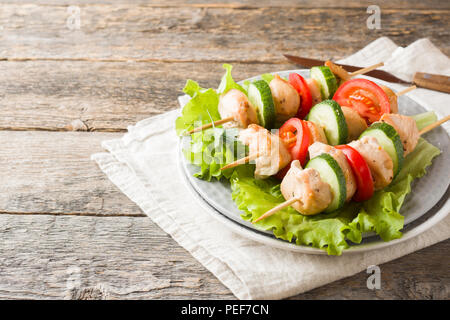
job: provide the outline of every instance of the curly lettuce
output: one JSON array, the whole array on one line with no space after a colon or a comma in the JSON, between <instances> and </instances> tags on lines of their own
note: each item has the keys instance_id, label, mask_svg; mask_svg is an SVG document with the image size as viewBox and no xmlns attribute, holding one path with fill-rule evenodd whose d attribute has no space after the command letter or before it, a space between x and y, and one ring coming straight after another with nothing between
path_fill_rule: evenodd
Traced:
<instances>
[{"instance_id":1,"label":"curly lettuce","mask_svg":"<svg viewBox=\"0 0 450 320\"><path fill-rule=\"evenodd\" d=\"M223 67L226 71L222 78L218 88L217 91L220 95L221 94L225 93L232 89L236 89L239 90L245 94L247 94L247 91L240 85L236 83L233 79L231 74L232 68L232 66L228 64L223 64Z\"/></svg>"},{"instance_id":2,"label":"curly lettuce","mask_svg":"<svg viewBox=\"0 0 450 320\"><path fill-rule=\"evenodd\" d=\"M238 133L237 129L210 128L191 135L191 139L187 147L183 149L184 155L189 162L199 167L199 171L194 174L195 177L211 182L212 178L219 180L223 177L229 179L234 170L233 168L224 170L220 169L225 165L246 156L247 147L240 143L236 137Z\"/></svg>"},{"instance_id":3,"label":"curly lettuce","mask_svg":"<svg viewBox=\"0 0 450 320\"><path fill-rule=\"evenodd\" d=\"M294 241L299 245L305 245L326 250L329 255L340 255L344 249L349 247L348 241L355 243L360 243L362 239L362 234L368 232L376 232L385 242L402 237L401 230L404 224L404 218L399 212L407 194L411 192L411 183L414 179L424 175L433 158L441 151L421 138L415 149L405 160L404 166L399 174L387 188L376 192L372 198L362 203L350 202L342 208L332 213L323 213L313 216L302 216L290 207L286 208L271 216L256 223L257 226L265 230L272 230L276 237L288 241ZM232 197L238 208L244 212L241 217L245 220L253 221L270 209L284 201L279 189L279 181L272 178L262 181L253 178L253 173L250 167L236 169L230 178L232 193Z\"/></svg>"},{"instance_id":4,"label":"curly lettuce","mask_svg":"<svg viewBox=\"0 0 450 320\"><path fill-rule=\"evenodd\" d=\"M238 89L246 94L245 89L234 81L231 75L232 66L228 64L224 64L223 67L226 71L221 81L217 90L211 88L207 89L201 88L198 83L192 80L187 80L183 92L191 97L190 101L183 107L181 116L176 119L176 131L178 135L182 135L194 128L209 123L220 120L220 115L218 109L219 99L220 95L225 93L232 89Z\"/></svg>"}]
</instances>

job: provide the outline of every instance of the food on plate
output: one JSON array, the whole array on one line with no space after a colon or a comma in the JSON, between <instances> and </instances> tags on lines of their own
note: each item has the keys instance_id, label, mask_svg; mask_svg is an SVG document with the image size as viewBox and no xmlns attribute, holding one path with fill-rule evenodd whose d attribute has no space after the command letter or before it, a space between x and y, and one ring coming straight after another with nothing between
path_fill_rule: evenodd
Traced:
<instances>
[{"instance_id":1,"label":"food on plate","mask_svg":"<svg viewBox=\"0 0 450 320\"><path fill-rule=\"evenodd\" d=\"M275 107L275 113L278 120L285 121L290 118L296 115L300 105L300 97L296 89L287 81L283 79L282 80L280 76L277 75L270 81L269 85Z\"/></svg>"},{"instance_id":2,"label":"food on plate","mask_svg":"<svg viewBox=\"0 0 450 320\"><path fill-rule=\"evenodd\" d=\"M249 100L254 109L256 110L259 124L265 128L271 129L275 123L276 117L276 108L275 104L271 89L265 81L261 80L257 80L250 84L248 90L248 94Z\"/></svg>"},{"instance_id":3,"label":"food on plate","mask_svg":"<svg viewBox=\"0 0 450 320\"><path fill-rule=\"evenodd\" d=\"M309 153L311 160L321 154L328 154L333 157L341 169L345 178L346 194L345 200L350 201L356 191L356 181L352 169L349 164L346 155L340 150L326 144L320 142L316 142L309 146Z\"/></svg>"},{"instance_id":4,"label":"food on plate","mask_svg":"<svg viewBox=\"0 0 450 320\"><path fill-rule=\"evenodd\" d=\"M389 98L383 89L374 82L366 79L352 79L345 82L340 86L332 98L340 104L338 105L349 107L354 109L369 123L371 123L379 120L384 113L390 113L390 105Z\"/></svg>"},{"instance_id":5,"label":"food on plate","mask_svg":"<svg viewBox=\"0 0 450 320\"><path fill-rule=\"evenodd\" d=\"M374 190L379 190L387 186L392 182L394 175L394 168L392 159L386 151L381 147L376 138L370 136L366 136L347 144L359 153L369 167L373 183Z\"/></svg>"},{"instance_id":6,"label":"food on plate","mask_svg":"<svg viewBox=\"0 0 450 320\"><path fill-rule=\"evenodd\" d=\"M299 199L291 206L296 210L306 215L315 214L324 211L330 204L333 198L330 186L328 183L323 182L318 171L313 168L302 169L300 162L298 160L294 160L291 165L290 170L281 183L280 188L282 195L288 200L292 198Z\"/></svg>"},{"instance_id":7,"label":"food on plate","mask_svg":"<svg viewBox=\"0 0 450 320\"><path fill-rule=\"evenodd\" d=\"M306 120L313 122L324 130L325 135L329 144L332 145L343 144L347 142L348 133L348 129L345 117L340 106L336 101L332 100L324 100L313 107L310 111L306 118Z\"/></svg>"},{"instance_id":8,"label":"food on plate","mask_svg":"<svg viewBox=\"0 0 450 320\"><path fill-rule=\"evenodd\" d=\"M223 125L231 127L237 127L246 128L250 124L258 124L257 114L255 109L251 106L247 97L244 93L237 89L231 89L226 93L220 96L219 101L218 110L220 115L223 120L232 116L233 120Z\"/></svg>"},{"instance_id":9,"label":"food on plate","mask_svg":"<svg viewBox=\"0 0 450 320\"><path fill-rule=\"evenodd\" d=\"M384 122L390 125L395 129L399 136L403 146L404 156L405 156L412 152L417 144L420 137L420 134L415 120L411 117L399 114L384 114L380 119L381 122Z\"/></svg>"},{"instance_id":10,"label":"food on plate","mask_svg":"<svg viewBox=\"0 0 450 320\"><path fill-rule=\"evenodd\" d=\"M346 75L326 66L312 68L308 79L293 71L285 78L271 74L262 75L261 80L245 81L240 85L231 78L231 66L224 65L226 70L218 89L204 89L192 80L187 81L184 92L192 98L184 107L176 122L177 133L182 136L196 128L209 124L209 128L193 132L183 145L183 152L187 160L199 168L196 177L206 180L229 180L232 199L242 213L242 218L253 223L259 228L272 231L277 238L325 250L330 254L337 255L350 246L348 242L360 243L364 232L376 232L385 242L401 237L404 218L399 212L406 195L411 191L411 182L424 174L431 160L441 152L420 136L445 120L436 122L436 115L432 112L411 116L398 114L397 98L402 92L396 94L370 80L362 79L347 79L338 87L338 78L343 80Z\"/></svg>"},{"instance_id":11,"label":"food on plate","mask_svg":"<svg viewBox=\"0 0 450 320\"><path fill-rule=\"evenodd\" d=\"M290 73L289 76L289 84L298 92L300 99L300 104L296 116L302 120L309 112L313 104L320 102L320 90L318 85L316 81L312 79L305 80L302 76L297 73Z\"/></svg>"},{"instance_id":12,"label":"food on plate","mask_svg":"<svg viewBox=\"0 0 450 320\"><path fill-rule=\"evenodd\" d=\"M344 106L340 106L345 119L347 126L348 130L348 134L347 141L352 141L358 138L361 134L363 132L367 129L368 126L366 121L361 117L357 111L349 107Z\"/></svg>"},{"instance_id":13,"label":"food on plate","mask_svg":"<svg viewBox=\"0 0 450 320\"><path fill-rule=\"evenodd\" d=\"M261 179L266 178L275 174L291 162L291 155L278 135L270 133L267 129L255 124L251 124L245 129L240 132L238 138L240 142L249 147L249 154L254 155L253 159L255 162L255 179Z\"/></svg>"},{"instance_id":14,"label":"food on plate","mask_svg":"<svg viewBox=\"0 0 450 320\"><path fill-rule=\"evenodd\" d=\"M339 145L334 147L342 151L345 155L353 171L356 181L357 188L352 200L359 202L365 201L371 198L373 194L374 190L374 185L372 176L371 171L366 161L360 152L355 149L349 145Z\"/></svg>"},{"instance_id":15,"label":"food on plate","mask_svg":"<svg viewBox=\"0 0 450 320\"><path fill-rule=\"evenodd\" d=\"M397 103L398 98L396 93L391 89L388 87L383 85L379 85L385 93L387 96L389 101L390 107L390 113L398 113L398 101Z\"/></svg>"}]
</instances>

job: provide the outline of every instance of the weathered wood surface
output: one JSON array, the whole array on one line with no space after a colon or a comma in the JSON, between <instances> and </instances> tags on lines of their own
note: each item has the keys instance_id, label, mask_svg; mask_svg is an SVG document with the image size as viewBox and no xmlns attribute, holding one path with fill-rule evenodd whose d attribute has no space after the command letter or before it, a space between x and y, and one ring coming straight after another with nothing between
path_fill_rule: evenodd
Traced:
<instances>
[{"instance_id":1,"label":"weathered wood surface","mask_svg":"<svg viewBox=\"0 0 450 320\"><path fill-rule=\"evenodd\" d=\"M382 10L382 30L368 30L365 26L369 1L291 0L277 2L268 0L224 1L211 4L207 1L55 0L2 0L0 15L0 153L0 298L71 298L75 299L124 298L233 298L232 294L189 254L147 218L140 209L116 189L89 158L92 153L101 151L100 141L116 138L122 134L91 131L123 131L136 121L177 107L176 95L180 94L186 78L198 80L205 87L218 86L222 62L233 62L235 79L242 79L259 73L294 68L280 54L286 52L321 58L339 58L354 52L381 35L389 36L400 45L406 45L419 38L428 37L445 53L450 54L448 23L450 3L446 1L376 1ZM382 265L382 291L369 291L366 286L367 273L361 273L293 298L297 299L448 298L450 278L447 261L450 240ZM81 10L81 30L71 30L66 26L69 5L79 5ZM78 129L87 132L53 132Z\"/></svg>"},{"instance_id":2,"label":"weathered wood surface","mask_svg":"<svg viewBox=\"0 0 450 320\"><path fill-rule=\"evenodd\" d=\"M313 1L307 0L285 0L281 1L267 0L224 0L220 1L200 0L38 0L39 5L50 5L63 6L78 5L109 4L113 5L122 4L136 4L140 6L155 7L200 7L223 8L243 8L276 7L313 8L366 8L370 5L376 4L382 8L397 9L431 9L450 9L449 3L444 0L430 0L426 1L418 0L379 0L375 1L369 0L348 0L344 1L326 0L317 0ZM36 1L26 0L3 0L2 3L19 4L34 4Z\"/></svg>"},{"instance_id":3,"label":"weathered wood surface","mask_svg":"<svg viewBox=\"0 0 450 320\"><path fill-rule=\"evenodd\" d=\"M199 299L232 298L231 293L214 277L181 247L147 218L117 217L100 218L94 217L66 216L8 215L0 215L0 272L0 298L37 298L41 299L58 298L153 298L188 299L192 297Z\"/></svg>"},{"instance_id":4,"label":"weathered wood surface","mask_svg":"<svg viewBox=\"0 0 450 320\"><path fill-rule=\"evenodd\" d=\"M68 15L67 6L4 4L0 13L0 24L3 30L0 34L0 59L17 60L39 59L62 60L68 59L79 60L126 61L216 61L265 62L278 63L286 61L281 53L292 53L325 58L337 58L350 54L381 35L388 36L401 45L406 45L419 38L428 37L440 45L444 52L450 53L450 35L448 31L448 9L383 9L381 30L369 30L366 26L366 8L312 8L302 9L289 7L275 8L251 8L246 10L229 8L155 7L137 6L133 4L107 5L87 5L80 8L80 30L70 30L67 26Z\"/></svg>"},{"instance_id":5,"label":"weathered wood surface","mask_svg":"<svg viewBox=\"0 0 450 320\"><path fill-rule=\"evenodd\" d=\"M17 299L52 299L56 298L97 299L232 299L233 295L189 254L147 218L137 217L104 217L13 215L0 215L0 288L0 298ZM381 266L381 290L370 291L366 285L368 275L364 272L292 298L295 299L387 299L424 298L447 299L450 281L446 260L435 259L450 250L449 240Z\"/></svg>"},{"instance_id":6,"label":"weathered wood surface","mask_svg":"<svg viewBox=\"0 0 450 320\"><path fill-rule=\"evenodd\" d=\"M155 62L147 63L65 61L32 61L20 62L0 61L0 89L0 104L2 112L0 119L0 130L64 130L73 121L79 119L86 125L86 130L101 131L121 131L140 120L178 107L177 96L183 94L182 89L188 77L197 81L204 87L218 87L223 70L221 63L161 63ZM291 64L275 65L274 64L234 64L233 74L236 79L244 79L262 73L297 68Z\"/></svg>"},{"instance_id":7,"label":"weathered wood surface","mask_svg":"<svg viewBox=\"0 0 450 320\"><path fill-rule=\"evenodd\" d=\"M109 215L124 215L143 216L141 210L115 187L90 159L91 154L102 151L100 143L104 140L118 138L120 134L74 132L64 132L0 131L1 146L0 151L0 213L32 214Z\"/></svg>"}]
</instances>

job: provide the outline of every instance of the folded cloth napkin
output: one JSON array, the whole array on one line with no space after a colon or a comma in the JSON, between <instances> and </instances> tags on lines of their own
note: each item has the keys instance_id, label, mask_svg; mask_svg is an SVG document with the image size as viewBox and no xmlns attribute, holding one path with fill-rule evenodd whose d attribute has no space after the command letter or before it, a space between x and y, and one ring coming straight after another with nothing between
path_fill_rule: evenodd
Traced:
<instances>
[{"instance_id":1,"label":"folded cloth napkin","mask_svg":"<svg viewBox=\"0 0 450 320\"><path fill-rule=\"evenodd\" d=\"M113 183L133 201L155 222L209 270L240 299L280 299L301 293L342 278L350 276L364 270L371 265L378 265L431 245L450 237L450 216L445 217L441 222L414 238L384 249L364 253L344 254L340 256L310 255L272 248L236 234L210 216L205 208L199 205L186 185L178 167L177 137L174 128L174 122L179 113L179 109L162 115L144 120L128 128L128 132L120 139L105 141L101 145L109 152L94 154L92 157ZM400 48L387 38L380 38L352 56L341 62L364 66L383 61L387 61L385 69L409 80L412 72L416 70L435 73L449 73L449 59L426 39L420 40L405 48ZM446 115L449 102L449 95L419 89L407 94L428 108L436 110L440 116ZM397 91L401 86L391 85Z\"/></svg>"}]
</instances>

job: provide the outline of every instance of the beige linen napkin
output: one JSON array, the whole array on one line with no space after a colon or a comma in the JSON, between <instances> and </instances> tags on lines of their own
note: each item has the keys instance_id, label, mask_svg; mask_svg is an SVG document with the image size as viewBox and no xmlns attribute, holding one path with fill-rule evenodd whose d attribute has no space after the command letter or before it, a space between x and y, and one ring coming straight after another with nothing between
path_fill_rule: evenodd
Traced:
<instances>
[{"instance_id":1,"label":"beige linen napkin","mask_svg":"<svg viewBox=\"0 0 450 320\"><path fill-rule=\"evenodd\" d=\"M431 245L450 237L450 217L448 216L438 224L414 238L381 250L336 256L302 254L273 248L248 239L234 233L213 218L203 207L199 205L186 185L178 167L177 137L174 128L174 122L180 111L176 110L162 115L144 120L129 128L127 133L120 139L104 141L102 145L108 152L95 154L92 157L113 183L133 201L137 203L147 215L209 270L240 299L280 299L301 293L336 280L356 274L371 265L378 265ZM400 49L393 42L386 38L380 38L344 61L363 66L382 61L393 61L385 66L388 71L395 70L404 77L409 77L412 70L417 70L440 73L445 69L448 75L450 65L447 57L441 53L427 40L419 40L409 47ZM410 96L429 108L437 110L440 116L445 115L449 100L449 95L429 91L421 89L410 93ZM409 61L408 68L402 69L395 61ZM440 65L427 63L428 59L435 61L440 61ZM393 86L397 91L401 86Z\"/></svg>"}]
</instances>

